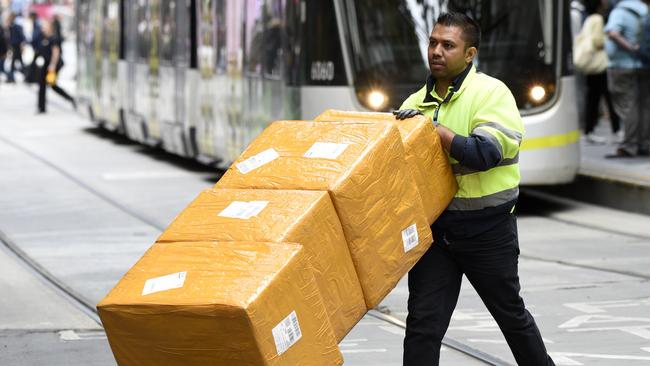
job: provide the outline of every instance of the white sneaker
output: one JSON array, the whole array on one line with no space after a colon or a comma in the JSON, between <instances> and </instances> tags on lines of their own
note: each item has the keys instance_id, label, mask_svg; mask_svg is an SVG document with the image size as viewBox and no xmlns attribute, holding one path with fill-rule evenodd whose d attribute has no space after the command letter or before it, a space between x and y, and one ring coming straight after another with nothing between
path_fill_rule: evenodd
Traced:
<instances>
[{"instance_id":1,"label":"white sneaker","mask_svg":"<svg viewBox=\"0 0 650 366\"><path fill-rule=\"evenodd\" d=\"M585 135L585 139L588 143L597 145L601 144L605 144L607 141L606 137L595 135L594 133L590 133Z\"/></svg>"}]
</instances>

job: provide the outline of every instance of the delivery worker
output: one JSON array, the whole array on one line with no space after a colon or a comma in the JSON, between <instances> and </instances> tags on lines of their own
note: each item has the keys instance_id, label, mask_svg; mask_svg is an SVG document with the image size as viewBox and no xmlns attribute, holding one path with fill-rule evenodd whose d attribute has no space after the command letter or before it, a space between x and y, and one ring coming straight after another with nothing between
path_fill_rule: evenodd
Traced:
<instances>
[{"instance_id":1,"label":"delivery worker","mask_svg":"<svg viewBox=\"0 0 650 366\"><path fill-rule=\"evenodd\" d=\"M518 262L519 248L514 206L517 200L520 177L518 164L519 150L524 130L518 109L510 90L498 80L476 71L473 63L480 41L480 29L476 21L461 13L446 13L437 18L429 40L428 59L431 74L422 88L410 96L394 114L399 120L422 114L431 117L446 150L460 189L447 208L432 226L436 241L409 273L408 281L409 291L407 325L404 343L404 365L413 366L438 365L441 343L458 299L463 273L475 289L501 329L518 364L526 366L555 365L548 354L537 326L519 294Z\"/></svg>"}]
</instances>

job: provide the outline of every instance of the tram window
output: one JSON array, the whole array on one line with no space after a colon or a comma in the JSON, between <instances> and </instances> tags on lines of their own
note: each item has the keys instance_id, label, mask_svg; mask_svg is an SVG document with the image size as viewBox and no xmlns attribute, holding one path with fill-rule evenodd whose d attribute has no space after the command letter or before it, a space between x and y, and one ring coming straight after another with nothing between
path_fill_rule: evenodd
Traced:
<instances>
[{"instance_id":1,"label":"tram window","mask_svg":"<svg viewBox=\"0 0 650 366\"><path fill-rule=\"evenodd\" d=\"M216 0L216 49L215 62L216 72L220 74L226 73L227 69L227 61L226 57L227 51L227 32L226 13L227 9L225 0Z\"/></svg>"},{"instance_id":2,"label":"tram window","mask_svg":"<svg viewBox=\"0 0 650 366\"><path fill-rule=\"evenodd\" d=\"M245 23L245 27L244 31L245 37L245 71L247 75L261 75L262 70L263 30L263 10L264 4L263 0L246 0Z\"/></svg>"},{"instance_id":3,"label":"tram window","mask_svg":"<svg viewBox=\"0 0 650 366\"><path fill-rule=\"evenodd\" d=\"M118 27L119 35L119 59L125 59L126 35L126 7L123 1L119 1L119 29Z\"/></svg>"},{"instance_id":4,"label":"tram window","mask_svg":"<svg viewBox=\"0 0 650 366\"><path fill-rule=\"evenodd\" d=\"M191 0L189 6L190 23L189 26L190 30L189 39L190 61L190 67L194 69L198 68L198 57L197 52L198 48L197 31L198 23L197 14L197 8L195 0Z\"/></svg>"},{"instance_id":5,"label":"tram window","mask_svg":"<svg viewBox=\"0 0 650 366\"><path fill-rule=\"evenodd\" d=\"M173 59L174 51L174 41L173 36L175 33L176 23L175 25L176 2L175 0L163 0L161 5L162 7L162 19L160 32L161 48L160 50L161 54L161 60L171 63Z\"/></svg>"},{"instance_id":6,"label":"tram window","mask_svg":"<svg viewBox=\"0 0 650 366\"><path fill-rule=\"evenodd\" d=\"M306 78L305 83L308 85L343 85L347 84L340 42L339 33L334 8L333 1L306 1L306 18L307 22L304 40L303 44L304 48L306 63Z\"/></svg>"},{"instance_id":7,"label":"tram window","mask_svg":"<svg viewBox=\"0 0 650 366\"><path fill-rule=\"evenodd\" d=\"M116 56L119 51L118 47L119 45L119 35L120 31L119 26L119 17L120 13L119 8L119 2L115 0L111 0L106 3L104 11L104 30L103 49L106 54L115 53Z\"/></svg>"},{"instance_id":8,"label":"tram window","mask_svg":"<svg viewBox=\"0 0 650 366\"><path fill-rule=\"evenodd\" d=\"M214 72L215 28L216 30L214 15L214 4L212 0L205 0L200 2L196 5L199 7L197 14L199 16L198 25L198 41L197 58L198 66L201 70L202 75L209 78Z\"/></svg>"},{"instance_id":9,"label":"tram window","mask_svg":"<svg viewBox=\"0 0 650 366\"><path fill-rule=\"evenodd\" d=\"M264 30L263 68L265 76L276 79L282 77L283 67L284 63L283 61L284 49L283 44L285 40L285 24L283 16L286 5L286 0L268 0L265 8L264 17Z\"/></svg>"},{"instance_id":10,"label":"tram window","mask_svg":"<svg viewBox=\"0 0 650 366\"><path fill-rule=\"evenodd\" d=\"M106 3L103 3L100 11L101 11L102 36L101 47L102 50L106 55L109 51L110 28L111 29L110 23L110 19L107 14L108 7Z\"/></svg>"},{"instance_id":11,"label":"tram window","mask_svg":"<svg viewBox=\"0 0 650 366\"><path fill-rule=\"evenodd\" d=\"M140 60L144 60L148 59L149 55L150 31L149 33L148 14L149 10L146 0L138 0L136 25L138 57Z\"/></svg>"}]
</instances>

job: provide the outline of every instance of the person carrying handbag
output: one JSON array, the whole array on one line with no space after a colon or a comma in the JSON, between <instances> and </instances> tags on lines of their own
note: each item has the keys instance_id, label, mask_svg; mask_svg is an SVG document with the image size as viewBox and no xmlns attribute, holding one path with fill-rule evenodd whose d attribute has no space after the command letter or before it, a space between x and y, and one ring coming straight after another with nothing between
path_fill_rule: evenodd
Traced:
<instances>
[{"instance_id":1,"label":"person carrying handbag","mask_svg":"<svg viewBox=\"0 0 650 366\"><path fill-rule=\"evenodd\" d=\"M604 137L595 135L594 131L599 119L599 107L600 101L604 97L609 111L612 133L616 136L620 129L620 119L613 106L607 83L607 68L609 61L605 49L604 14L607 6L604 0L585 0L584 5L588 15L574 45L574 64L579 71L586 75L586 85L585 92L586 102L584 106L585 124L584 134L586 142L594 144L603 144L608 140Z\"/></svg>"}]
</instances>

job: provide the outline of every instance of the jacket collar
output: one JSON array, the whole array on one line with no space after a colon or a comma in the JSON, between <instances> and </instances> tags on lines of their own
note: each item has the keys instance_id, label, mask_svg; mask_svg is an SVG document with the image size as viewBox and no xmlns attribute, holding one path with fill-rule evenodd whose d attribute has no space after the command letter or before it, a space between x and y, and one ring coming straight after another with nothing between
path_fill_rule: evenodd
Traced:
<instances>
[{"instance_id":1,"label":"jacket collar","mask_svg":"<svg viewBox=\"0 0 650 366\"><path fill-rule=\"evenodd\" d=\"M473 63L470 63L452 82L445 98L442 103L448 102L462 92L466 84L464 81L466 80L468 76L471 76L476 73ZM436 102L438 98L434 97L434 88L436 80L431 74L427 79L426 86L426 91L424 101L423 99L422 104L428 103L432 103Z\"/></svg>"}]
</instances>

